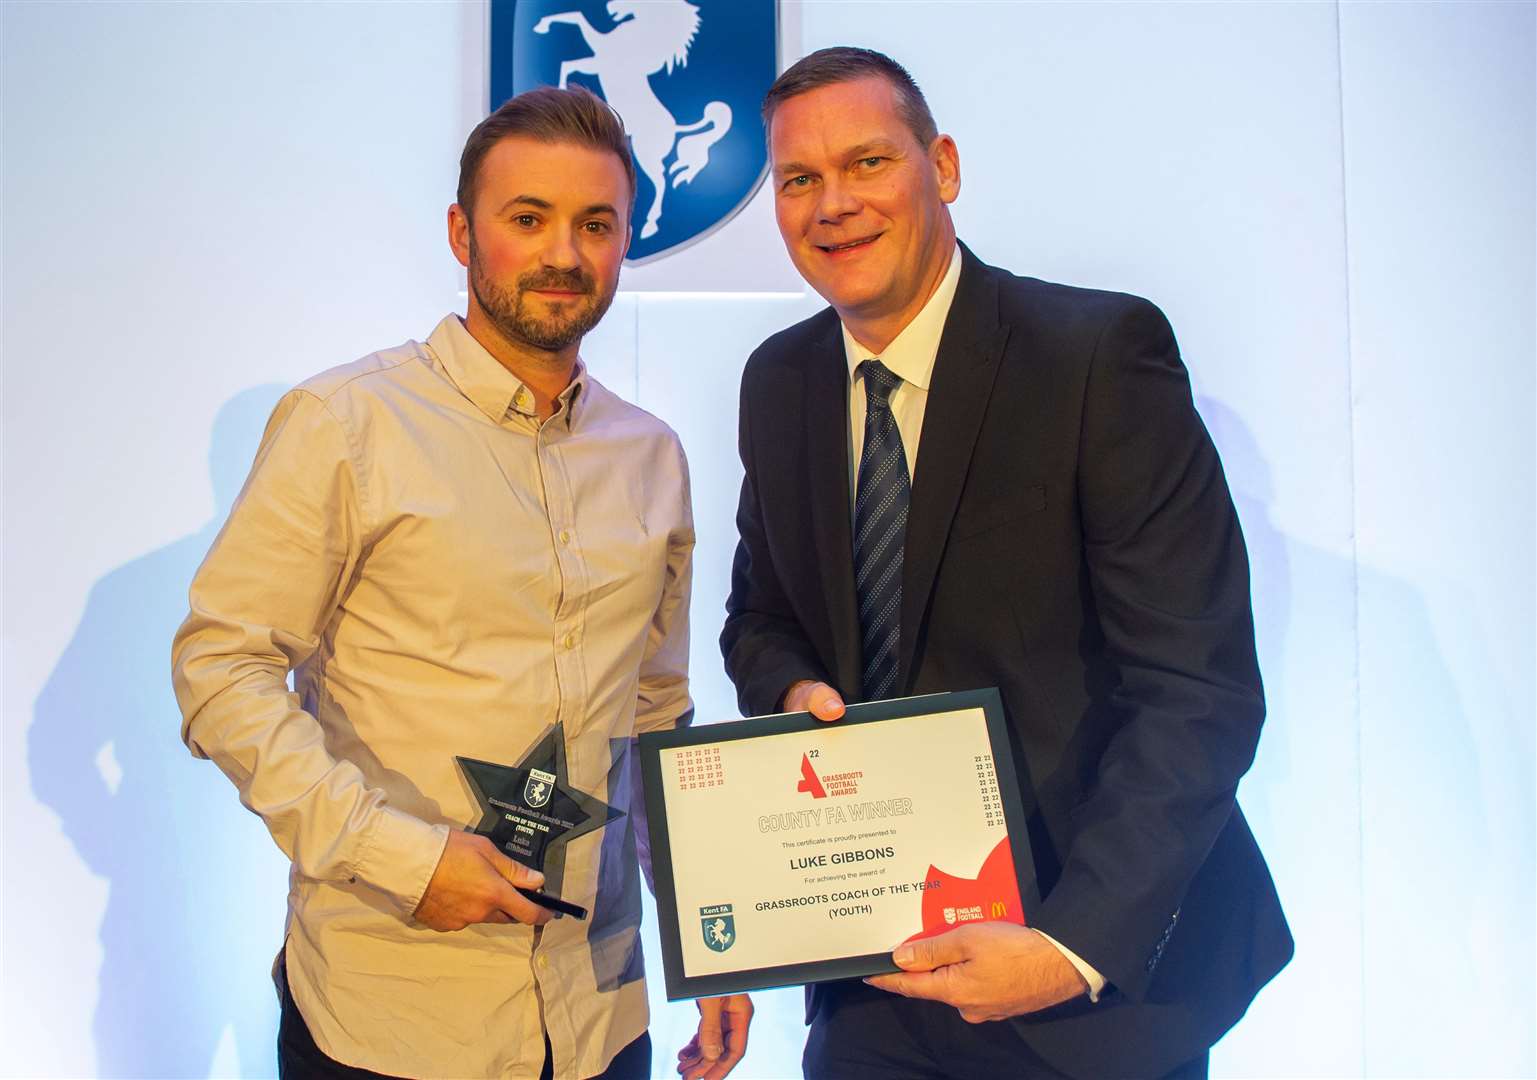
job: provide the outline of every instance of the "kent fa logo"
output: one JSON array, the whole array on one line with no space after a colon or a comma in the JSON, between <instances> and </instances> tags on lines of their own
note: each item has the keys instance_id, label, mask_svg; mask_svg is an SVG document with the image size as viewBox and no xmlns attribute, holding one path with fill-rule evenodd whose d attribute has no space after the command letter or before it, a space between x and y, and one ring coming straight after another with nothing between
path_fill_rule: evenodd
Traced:
<instances>
[{"instance_id":1,"label":"kent fa logo","mask_svg":"<svg viewBox=\"0 0 1537 1080\"><path fill-rule=\"evenodd\" d=\"M735 941L734 920L732 913L732 904L707 906L700 909L702 929L705 944L713 951L723 952L729 949Z\"/></svg>"},{"instance_id":2,"label":"kent fa logo","mask_svg":"<svg viewBox=\"0 0 1537 1080\"><path fill-rule=\"evenodd\" d=\"M524 795L524 803L531 808L540 808L547 804L550 800L557 777L553 773L531 768L525 784Z\"/></svg>"},{"instance_id":3,"label":"kent fa logo","mask_svg":"<svg viewBox=\"0 0 1537 1080\"><path fill-rule=\"evenodd\" d=\"M777 3L773 0L565 0L491 0L491 108L518 93L540 85L583 86L606 100L624 120L638 174L633 238L626 261L638 265L658 259L713 232L746 206L767 173L767 152L759 116L760 101L777 74Z\"/></svg>"}]
</instances>

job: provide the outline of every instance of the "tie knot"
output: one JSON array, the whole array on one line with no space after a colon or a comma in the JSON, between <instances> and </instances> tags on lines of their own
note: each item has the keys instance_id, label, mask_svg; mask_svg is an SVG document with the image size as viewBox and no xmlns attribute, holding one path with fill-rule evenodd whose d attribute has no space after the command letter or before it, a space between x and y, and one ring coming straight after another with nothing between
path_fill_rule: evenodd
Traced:
<instances>
[{"instance_id":1,"label":"tie knot","mask_svg":"<svg viewBox=\"0 0 1537 1080\"><path fill-rule=\"evenodd\" d=\"M884 366L879 359L868 359L860 365L864 374L868 406L887 406L890 393L901 383L902 379Z\"/></svg>"}]
</instances>

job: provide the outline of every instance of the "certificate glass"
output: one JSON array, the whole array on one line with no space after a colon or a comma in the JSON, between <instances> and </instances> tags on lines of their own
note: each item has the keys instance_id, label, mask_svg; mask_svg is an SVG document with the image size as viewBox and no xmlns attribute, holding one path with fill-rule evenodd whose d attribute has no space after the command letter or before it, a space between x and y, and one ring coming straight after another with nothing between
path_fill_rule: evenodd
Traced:
<instances>
[{"instance_id":1,"label":"certificate glass","mask_svg":"<svg viewBox=\"0 0 1537 1080\"><path fill-rule=\"evenodd\" d=\"M896 971L889 953L903 941L935 935L970 921L1003 920L1022 924L1039 903L1029 845L998 692L993 689L851 705L842 721L823 723L801 712L640 736L667 995L672 1000Z\"/></svg>"}]
</instances>

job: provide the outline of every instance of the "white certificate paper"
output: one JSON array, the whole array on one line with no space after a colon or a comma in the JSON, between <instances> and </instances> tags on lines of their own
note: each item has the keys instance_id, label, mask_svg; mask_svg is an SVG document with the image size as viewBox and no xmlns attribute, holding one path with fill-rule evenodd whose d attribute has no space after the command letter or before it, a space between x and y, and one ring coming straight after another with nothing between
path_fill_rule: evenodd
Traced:
<instances>
[{"instance_id":1,"label":"white certificate paper","mask_svg":"<svg viewBox=\"0 0 1537 1080\"><path fill-rule=\"evenodd\" d=\"M990 690L854 705L843 720L826 725L800 713L641 736L668 997L672 999L894 971L889 952L903 941L933 935L974 920L1025 922L1026 898L1034 898L1033 870L997 693Z\"/></svg>"}]
</instances>

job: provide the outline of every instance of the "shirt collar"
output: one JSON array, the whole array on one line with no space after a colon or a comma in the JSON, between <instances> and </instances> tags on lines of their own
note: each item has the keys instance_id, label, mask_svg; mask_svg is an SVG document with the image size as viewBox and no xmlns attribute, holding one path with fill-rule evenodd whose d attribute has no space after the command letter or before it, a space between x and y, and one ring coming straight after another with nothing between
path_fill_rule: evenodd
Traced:
<instances>
[{"instance_id":1,"label":"shirt collar","mask_svg":"<svg viewBox=\"0 0 1537 1080\"><path fill-rule=\"evenodd\" d=\"M927 391L929 387L944 326L958 286L962 261L960 247L957 242L948 268L937 289L920 311L879 356L883 365L903 380ZM842 326L842 335L851 383L855 378L858 365L876 355L854 339L847 327Z\"/></svg>"},{"instance_id":2,"label":"shirt collar","mask_svg":"<svg viewBox=\"0 0 1537 1080\"><path fill-rule=\"evenodd\" d=\"M449 377L466 397L492 421L499 424L512 412L538 419L532 390L510 372L471 335L457 314L449 314L443 318L428 338L427 345L441 362ZM557 398L561 405L554 418L564 418L568 427L575 422L575 414L587 376L586 365L578 358L571 382Z\"/></svg>"}]
</instances>

